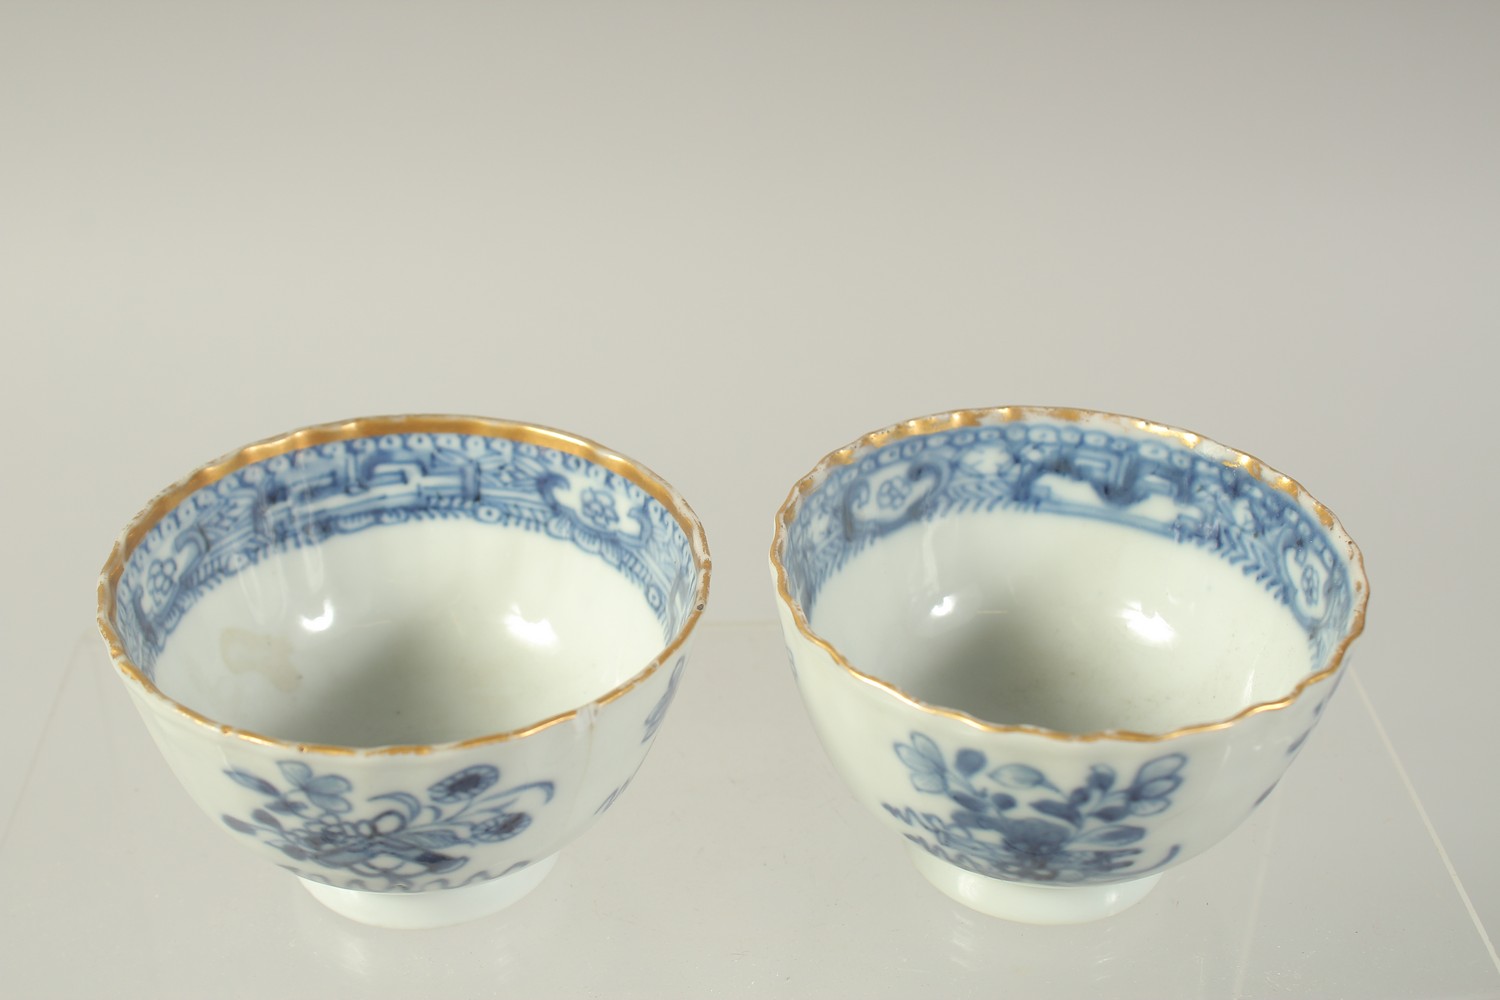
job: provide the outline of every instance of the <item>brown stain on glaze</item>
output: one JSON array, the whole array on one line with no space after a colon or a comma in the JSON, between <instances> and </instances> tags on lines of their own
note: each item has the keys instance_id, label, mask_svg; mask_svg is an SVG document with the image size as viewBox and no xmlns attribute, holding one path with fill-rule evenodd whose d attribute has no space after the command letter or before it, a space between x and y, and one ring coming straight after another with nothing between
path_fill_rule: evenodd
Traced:
<instances>
[{"instance_id":1,"label":"brown stain on glaze","mask_svg":"<svg viewBox=\"0 0 1500 1000\"><path fill-rule=\"evenodd\" d=\"M220 635L220 654L225 667L233 674L258 674L264 677L278 690L284 693L295 691L303 679L291 659L293 647L285 637L258 633L234 627L226 627Z\"/></svg>"}]
</instances>

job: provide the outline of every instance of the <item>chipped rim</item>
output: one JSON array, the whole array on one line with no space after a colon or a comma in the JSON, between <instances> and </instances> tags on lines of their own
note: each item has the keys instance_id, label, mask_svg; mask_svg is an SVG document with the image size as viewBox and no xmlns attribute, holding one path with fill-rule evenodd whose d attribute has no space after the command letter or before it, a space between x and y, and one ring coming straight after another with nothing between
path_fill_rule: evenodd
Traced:
<instances>
[{"instance_id":1,"label":"chipped rim","mask_svg":"<svg viewBox=\"0 0 1500 1000\"><path fill-rule=\"evenodd\" d=\"M770 554L779 601L789 610L798 632L852 677L925 714L957 721L980 732L1029 734L1068 743L1085 743L1109 740L1140 743L1161 742L1230 727L1254 715L1283 709L1294 703L1309 688L1338 674L1350 645L1363 631L1369 594L1362 553L1330 509L1318 501L1297 482L1250 455L1190 431L1122 414L1074 408L1031 406L1010 406L956 410L908 420L867 434L822 458L812 470L794 484L776 515ZM1355 597L1344 635L1324 665L1307 674L1282 698L1251 704L1228 718L1183 726L1161 734L1115 729L1075 733L1035 725L990 723L966 712L918 699L898 686L860 670L831 643L812 629L801 605L791 596L784 561L788 529L800 510L804 498L821 486L830 470L856 462L864 455L904 439L971 427L987 426L1039 419L1067 423L1093 423L1161 436L1231 467L1241 468L1261 481L1292 496L1303 509L1312 513L1331 536L1345 547Z\"/></svg>"},{"instance_id":2,"label":"chipped rim","mask_svg":"<svg viewBox=\"0 0 1500 1000\"><path fill-rule=\"evenodd\" d=\"M261 440L208 462L160 493L130 521L116 541L102 569L98 586L97 625L121 678L155 707L203 729L246 743L298 753L353 757L419 755L484 746L520 739L564 723L611 703L645 682L684 647L705 610L712 566L704 530L693 510L675 489L645 466L587 438L545 426L473 416L419 414L365 417L307 427ZM336 441L422 432L476 435L532 444L575 455L628 479L668 509L687 538L700 576L689 613L670 641L638 672L593 701L517 729L455 741L363 747L286 740L219 722L166 695L129 657L113 624L116 590L126 563L149 531L188 496L242 468L281 455Z\"/></svg>"}]
</instances>

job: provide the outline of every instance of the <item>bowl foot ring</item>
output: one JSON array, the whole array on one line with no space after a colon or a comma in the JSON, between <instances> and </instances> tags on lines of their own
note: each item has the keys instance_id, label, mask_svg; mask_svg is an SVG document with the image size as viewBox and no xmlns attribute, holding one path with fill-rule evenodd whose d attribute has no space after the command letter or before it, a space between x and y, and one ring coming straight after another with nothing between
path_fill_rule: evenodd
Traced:
<instances>
[{"instance_id":1,"label":"bowl foot ring","mask_svg":"<svg viewBox=\"0 0 1500 1000\"><path fill-rule=\"evenodd\" d=\"M557 861L555 854L511 874L464 887L422 892L375 892L345 889L303 879L298 879L314 898L338 914L358 922L387 928L416 929L439 927L489 916L515 903L539 885Z\"/></svg>"},{"instance_id":2,"label":"bowl foot ring","mask_svg":"<svg viewBox=\"0 0 1500 1000\"><path fill-rule=\"evenodd\" d=\"M1067 924L1082 923L1115 915L1139 902L1153 889L1162 876L1158 873L1127 881L1103 885L1055 886L1017 883L976 874L948 863L913 845L909 849L918 871L938 889L956 901L985 914L1018 922L1037 924Z\"/></svg>"}]
</instances>

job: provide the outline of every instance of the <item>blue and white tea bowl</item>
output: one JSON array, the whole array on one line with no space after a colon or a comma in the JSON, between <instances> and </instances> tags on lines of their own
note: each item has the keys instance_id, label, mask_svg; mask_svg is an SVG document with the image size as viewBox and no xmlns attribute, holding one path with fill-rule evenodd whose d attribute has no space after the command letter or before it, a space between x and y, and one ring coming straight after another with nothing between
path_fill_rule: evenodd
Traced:
<instances>
[{"instance_id":1,"label":"blue and white tea bowl","mask_svg":"<svg viewBox=\"0 0 1500 1000\"><path fill-rule=\"evenodd\" d=\"M1166 867L1192 857L1226 836L1269 794L1303 744L1337 685L1349 646L1362 629L1368 591L1360 553L1331 512L1290 479L1246 455L1185 431L1127 417L1076 410L1014 407L946 413L891 426L829 455L794 487L776 519L771 561L781 620L801 695L830 758L860 801L905 840L921 874L954 899L992 915L1030 922L1078 922L1114 914L1144 897Z\"/></svg>"},{"instance_id":2,"label":"blue and white tea bowl","mask_svg":"<svg viewBox=\"0 0 1500 1000\"><path fill-rule=\"evenodd\" d=\"M127 527L103 568L98 624L120 675L162 754L193 798L232 838L296 874L320 901L352 919L387 926L434 926L492 913L536 886L561 848L614 803L640 766L673 699L708 592L710 565L703 528L671 486L640 465L581 437L535 426L469 417L400 415L314 427L252 445L205 466L161 494Z\"/></svg>"}]
</instances>

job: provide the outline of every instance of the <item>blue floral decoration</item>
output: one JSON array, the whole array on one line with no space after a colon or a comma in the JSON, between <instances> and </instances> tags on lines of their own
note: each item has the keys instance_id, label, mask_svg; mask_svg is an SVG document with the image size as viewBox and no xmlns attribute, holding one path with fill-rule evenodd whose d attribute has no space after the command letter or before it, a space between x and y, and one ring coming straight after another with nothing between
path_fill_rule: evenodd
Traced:
<instances>
[{"instance_id":1,"label":"blue floral decoration","mask_svg":"<svg viewBox=\"0 0 1500 1000\"><path fill-rule=\"evenodd\" d=\"M580 510L585 520L600 529L610 529L620 518L615 509L613 495L607 491L599 489L588 489L583 493Z\"/></svg>"},{"instance_id":2,"label":"blue floral decoration","mask_svg":"<svg viewBox=\"0 0 1500 1000\"><path fill-rule=\"evenodd\" d=\"M318 775L302 760L278 761L284 788L249 772L232 768L223 772L232 780L269 800L246 820L225 814L221 819L232 829L278 849L293 863L285 866L300 875L327 882L326 877L300 869L308 864L356 876L347 887L381 891L407 891L420 888L416 880L451 873L467 865L470 858L454 849L508 840L522 833L533 821L530 813L517 807L524 796L535 793L544 805L554 796L553 782L532 782L492 792L500 782L501 772L491 765L474 765L455 772L426 789L426 801L405 791L369 796L364 818L350 818L355 807L348 797L353 783L339 774Z\"/></svg>"},{"instance_id":3,"label":"blue floral decoration","mask_svg":"<svg viewBox=\"0 0 1500 1000\"><path fill-rule=\"evenodd\" d=\"M1073 884L1107 882L1145 874L1170 862L1181 849L1177 844L1151 866L1138 868L1146 828L1128 820L1160 814L1171 806L1171 795L1181 786L1187 758L1183 753L1166 754L1142 764L1129 784L1119 785L1115 770L1106 764L1093 764L1084 782L1066 793L1030 764L1010 763L991 768L985 753L967 748L958 751L950 764L932 738L913 731L909 743L894 744L917 792L945 796L952 805L947 816L882 804L893 817L922 831L906 838L937 857L978 874L1015 881Z\"/></svg>"}]
</instances>

